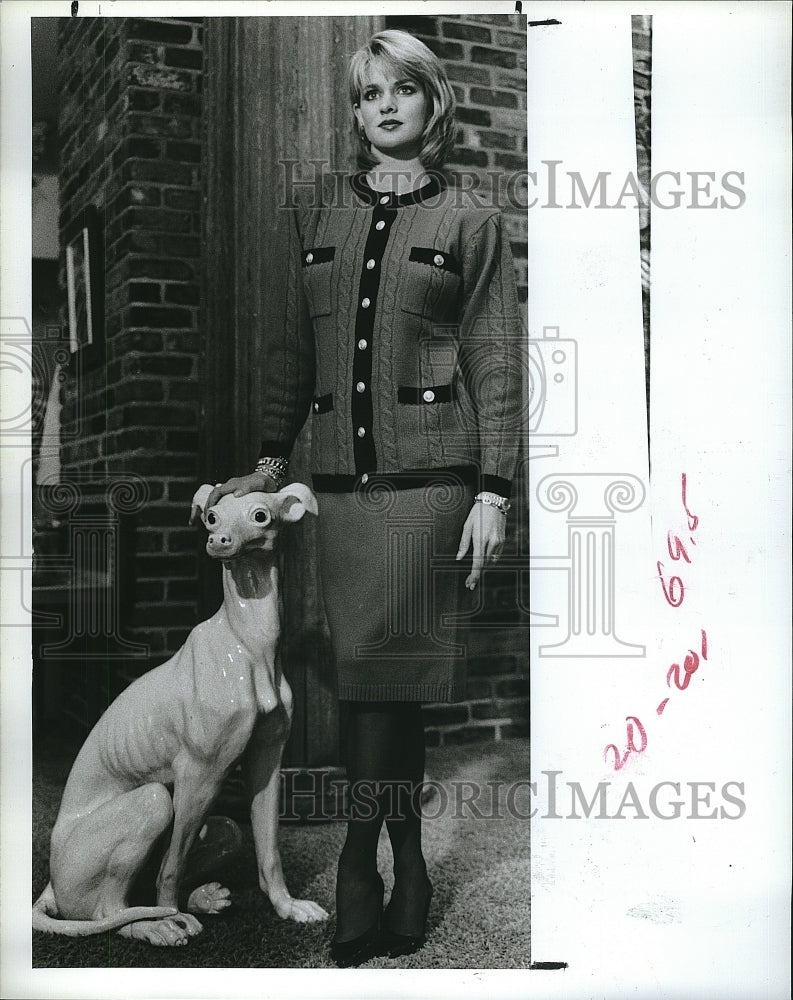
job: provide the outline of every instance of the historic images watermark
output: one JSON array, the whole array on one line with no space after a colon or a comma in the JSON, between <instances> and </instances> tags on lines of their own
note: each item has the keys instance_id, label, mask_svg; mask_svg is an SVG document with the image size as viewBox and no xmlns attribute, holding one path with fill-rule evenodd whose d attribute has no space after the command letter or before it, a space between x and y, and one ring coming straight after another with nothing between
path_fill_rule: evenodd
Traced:
<instances>
[{"instance_id":1,"label":"historic images watermark","mask_svg":"<svg viewBox=\"0 0 793 1000\"><path fill-rule=\"evenodd\" d=\"M123 522L145 507L151 495L144 478L130 473L109 476L82 472L61 473L58 453L61 444L84 434L80 353L70 350L69 332L58 326L48 326L37 339L24 319L13 317L2 319L0 343L4 409L0 429L0 448L24 450L24 457L17 467L17 483L4 474L4 487L19 498L21 519L14 549L0 553L0 566L8 592L18 594L18 601L8 603L2 627L34 628L39 642L39 658L78 662L128 659L145 660L149 655L149 646L125 639L122 633L124 599L120 569ZM26 596L31 581L38 583L38 592L58 590L63 597L53 605L27 607ZM74 385L68 421L60 420L60 389L68 376ZM59 529L66 543L49 552L44 528ZM37 540L34 553L25 552L24 540L32 533Z\"/></svg>"},{"instance_id":2,"label":"historic images watermark","mask_svg":"<svg viewBox=\"0 0 793 1000\"><path fill-rule=\"evenodd\" d=\"M445 818L456 820L644 820L739 820L747 813L745 781L685 781L669 778L652 783L603 781L586 784L565 778L561 770L542 770L540 780L527 779L478 781L457 779L446 781L426 780L417 788L406 783L361 781L352 784L322 768L298 772L286 769L281 775L282 820L334 821L368 817L384 806L387 819L399 819L409 810L429 821Z\"/></svg>"},{"instance_id":3,"label":"historic images watermark","mask_svg":"<svg viewBox=\"0 0 793 1000\"><path fill-rule=\"evenodd\" d=\"M620 174L610 171L583 173L559 160L542 160L538 170L523 169L515 171L455 168L453 185L445 186L426 202L426 207L483 208L492 206L526 212L531 209L606 210L625 210L652 207L662 210L738 210L747 200L745 171L734 169L685 171L666 169L655 171L644 184L635 172ZM280 209L295 209L300 203L306 208L349 208L355 204L355 194L347 171L334 170L327 159L281 159L279 163L281 174ZM389 175L396 191L399 172Z\"/></svg>"},{"instance_id":4,"label":"historic images watermark","mask_svg":"<svg viewBox=\"0 0 793 1000\"><path fill-rule=\"evenodd\" d=\"M448 467L436 476L436 489L426 491L422 515L401 516L396 503L400 476L362 475L355 493L365 509L385 511L386 550L390 556L385 593L390 629L375 643L357 651L362 658L408 657L399 648L403 633L420 634L442 655L465 656L465 646L450 646L442 634L444 624L433 612L435 592L445 574L461 574L461 562L432 548L434 516L459 504L466 485L463 470L472 457L464 450L474 437L483 451L498 447L506 436L522 442L516 480L530 484L531 498L526 490L516 492L509 516L518 525L516 550L501 555L496 565L500 586L511 585L516 604L507 621L497 613L482 615L487 574L476 596L476 605L454 616L455 623L474 630L560 626L562 614L529 606L529 573L535 571L564 571L567 577L566 635L559 641L539 645L539 657L645 657L646 647L618 635L617 582L618 519L641 508L647 493L641 477L621 472L558 472L537 478L528 474L531 461L540 458L558 458L565 441L579 433L579 355L576 339L562 336L558 326L544 326L541 337L498 345L498 333L483 324L461 343L452 330L438 325L419 344L420 359L426 357L428 370L444 370L452 381L448 398L415 407L418 433L427 443L427 465ZM529 506L533 502L548 513L565 515L566 545L562 551L538 553L535 539L529 552ZM518 398L502 392L506 379L517 379L525 389ZM499 408L496 420L489 413L498 396L520 400ZM414 569L405 587L405 567Z\"/></svg>"}]
</instances>

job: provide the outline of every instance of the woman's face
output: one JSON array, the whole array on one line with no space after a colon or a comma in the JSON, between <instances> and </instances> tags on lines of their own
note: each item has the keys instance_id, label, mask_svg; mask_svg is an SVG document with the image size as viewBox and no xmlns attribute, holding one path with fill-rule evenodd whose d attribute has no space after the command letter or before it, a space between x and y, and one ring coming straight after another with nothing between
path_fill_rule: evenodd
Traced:
<instances>
[{"instance_id":1,"label":"woman's face","mask_svg":"<svg viewBox=\"0 0 793 1000\"><path fill-rule=\"evenodd\" d=\"M421 149L421 141L428 114L428 101L422 85L404 76L393 76L390 71L384 71L375 64L370 67L362 87L360 103L353 108L358 122L364 128L367 138L374 149L387 156L402 159L410 159L418 156Z\"/></svg>"}]
</instances>

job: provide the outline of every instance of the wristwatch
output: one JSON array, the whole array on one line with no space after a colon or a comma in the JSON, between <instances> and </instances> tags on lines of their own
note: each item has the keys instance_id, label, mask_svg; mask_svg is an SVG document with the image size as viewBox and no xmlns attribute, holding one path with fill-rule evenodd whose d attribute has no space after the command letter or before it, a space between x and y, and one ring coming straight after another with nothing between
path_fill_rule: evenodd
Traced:
<instances>
[{"instance_id":1,"label":"wristwatch","mask_svg":"<svg viewBox=\"0 0 793 1000\"><path fill-rule=\"evenodd\" d=\"M483 491L479 493L475 496L475 502L479 502L496 507L502 514L506 515L511 508L511 504L509 500L495 493Z\"/></svg>"}]
</instances>

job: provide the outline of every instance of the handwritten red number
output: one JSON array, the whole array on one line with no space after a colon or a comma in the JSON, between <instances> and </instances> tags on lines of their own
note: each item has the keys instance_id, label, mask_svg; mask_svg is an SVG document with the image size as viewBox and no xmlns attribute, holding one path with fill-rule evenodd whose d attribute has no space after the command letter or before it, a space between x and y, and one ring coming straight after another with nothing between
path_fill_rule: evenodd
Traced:
<instances>
[{"instance_id":1,"label":"handwritten red number","mask_svg":"<svg viewBox=\"0 0 793 1000\"><path fill-rule=\"evenodd\" d=\"M691 560L688 555L678 535L673 536L671 530L667 533L667 547L671 558L676 561L682 557L686 563L690 564ZM674 537L674 550L672 540Z\"/></svg>"},{"instance_id":2,"label":"handwritten red number","mask_svg":"<svg viewBox=\"0 0 793 1000\"><path fill-rule=\"evenodd\" d=\"M688 517L688 527L690 531L694 531L697 527L698 523L698 516L691 514L688 508L686 496L687 486L687 480L686 473L681 473L682 491L682 503Z\"/></svg>"},{"instance_id":3,"label":"handwritten red number","mask_svg":"<svg viewBox=\"0 0 793 1000\"><path fill-rule=\"evenodd\" d=\"M682 604L685 592L683 583L680 577L676 576L670 578L668 587L665 581L662 573L663 563L657 561L657 568L663 591L665 598L670 606L674 607L678 607Z\"/></svg>"},{"instance_id":4,"label":"handwritten red number","mask_svg":"<svg viewBox=\"0 0 793 1000\"><path fill-rule=\"evenodd\" d=\"M673 676L675 685L681 691L686 690L690 682L691 676L695 673L699 666L700 659L699 655L690 649L684 660L683 669L684 675L681 680L679 664L673 663L667 674L667 686L671 686L670 681Z\"/></svg>"},{"instance_id":5,"label":"handwritten red number","mask_svg":"<svg viewBox=\"0 0 793 1000\"><path fill-rule=\"evenodd\" d=\"M626 728L626 740L627 746L625 751L622 755L614 743L604 747L604 760L607 760L609 751L613 751L614 760L613 765L615 771L621 770L632 753L643 753L647 746L647 737L645 729L639 719L633 715L625 718L628 724ZM640 744L636 744L635 737L634 722L640 737Z\"/></svg>"}]
</instances>

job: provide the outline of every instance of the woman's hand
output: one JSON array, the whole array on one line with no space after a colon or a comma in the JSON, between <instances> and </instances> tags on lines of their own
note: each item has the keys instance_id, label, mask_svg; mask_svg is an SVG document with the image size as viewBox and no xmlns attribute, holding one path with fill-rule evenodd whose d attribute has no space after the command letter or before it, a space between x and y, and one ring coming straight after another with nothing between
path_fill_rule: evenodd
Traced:
<instances>
[{"instance_id":1,"label":"woman's hand","mask_svg":"<svg viewBox=\"0 0 793 1000\"><path fill-rule=\"evenodd\" d=\"M458 561L463 558L473 543L473 562L471 571L466 579L465 584L469 590L474 590L480 578L485 563L492 564L498 560L505 540L506 517L500 510L491 504L475 502L464 524L460 543L456 558Z\"/></svg>"},{"instance_id":2,"label":"woman's hand","mask_svg":"<svg viewBox=\"0 0 793 1000\"><path fill-rule=\"evenodd\" d=\"M208 509L215 505L223 496L230 493L238 497L254 492L277 492L277 485L271 476L261 472L254 472L244 476L231 478L224 483L217 485L209 495L204 510ZM189 523L193 524L203 512L195 505L191 511Z\"/></svg>"}]
</instances>

